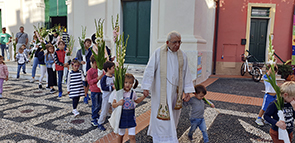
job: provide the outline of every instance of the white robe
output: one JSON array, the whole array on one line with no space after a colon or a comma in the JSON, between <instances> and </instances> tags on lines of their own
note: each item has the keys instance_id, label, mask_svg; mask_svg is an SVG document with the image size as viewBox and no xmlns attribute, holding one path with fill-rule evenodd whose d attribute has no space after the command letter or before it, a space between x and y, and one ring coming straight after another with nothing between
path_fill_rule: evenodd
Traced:
<instances>
[{"instance_id":1,"label":"white robe","mask_svg":"<svg viewBox=\"0 0 295 143\"><path fill-rule=\"evenodd\" d=\"M153 137L153 143L163 142L167 142L171 143L178 142L177 134L176 130L180 115L181 110L174 110L175 104L177 99L177 95L176 90L178 84L179 74L177 52L173 52L169 49L167 53L167 102L169 109L170 116L170 120L161 120L157 118L158 109L160 104L160 91L161 87L160 78L160 48L158 48L151 57L145 70L144 75L142 82L142 90L150 90L151 96L151 112L149 129L147 134ZM184 52L183 53L184 62L183 67L183 88L185 93L190 93L194 92L193 84L190 72L188 65L188 61L186 56Z\"/></svg>"}]
</instances>

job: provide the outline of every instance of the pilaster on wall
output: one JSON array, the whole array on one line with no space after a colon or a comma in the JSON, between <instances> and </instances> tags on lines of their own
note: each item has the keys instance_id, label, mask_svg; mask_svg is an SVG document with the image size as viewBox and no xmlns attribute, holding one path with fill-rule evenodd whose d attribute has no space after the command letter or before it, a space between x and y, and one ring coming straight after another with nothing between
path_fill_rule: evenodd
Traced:
<instances>
[{"instance_id":1,"label":"pilaster on wall","mask_svg":"<svg viewBox=\"0 0 295 143\"><path fill-rule=\"evenodd\" d=\"M37 10L36 10L40 15L39 19L35 21L43 23L45 22L45 5L44 0L39 0L37 1L36 2Z\"/></svg>"},{"instance_id":2,"label":"pilaster on wall","mask_svg":"<svg viewBox=\"0 0 295 143\"><path fill-rule=\"evenodd\" d=\"M67 32L74 36L75 39L78 39L78 37L81 37L81 33L82 27L80 26L85 26L85 22L84 17L86 16L85 9L85 1L78 1L72 0L68 0L66 1L67 9ZM77 40L75 40L74 47L73 52L74 50L74 54L79 48L79 41Z\"/></svg>"},{"instance_id":3,"label":"pilaster on wall","mask_svg":"<svg viewBox=\"0 0 295 143\"><path fill-rule=\"evenodd\" d=\"M121 0L107 0L106 3L106 11L105 15L106 19L105 20L105 33L106 33L105 37L106 45L111 49L112 53L112 55L115 55L115 46L113 40L113 33L112 22L112 18L110 17L113 17L114 24L115 24L117 16L118 13L119 15L119 21L120 23L120 18L123 17L121 10L122 9L121 4ZM120 28L122 28L124 26L119 23L120 24ZM122 32L122 29L119 30Z\"/></svg>"},{"instance_id":4,"label":"pilaster on wall","mask_svg":"<svg viewBox=\"0 0 295 143\"><path fill-rule=\"evenodd\" d=\"M160 1L152 0L151 5L151 19L150 50L150 55L152 55L155 50L160 46L164 44L167 38L167 34L172 31L177 31L181 34L182 42L181 48L186 54L189 60L189 65L193 79L195 79L197 74L197 66L198 48L197 50L199 40L194 36L194 28L195 6L195 0L186 0L185 2L177 0L162 0Z\"/></svg>"},{"instance_id":5,"label":"pilaster on wall","mask_svg":"<svg viewBox=\"0 0 295 143\"><path fill-rule=\"evenodd\" d=\"M78 37L81 37L81 26L85 26L87 27L86 36L88 38L92 36L92 35L95 31L94 19L98 20L100 18L104 19L104 40L106 41L106 45L110 48L112 52L115 52L112 37L113 37L112 20L111 16L113 16L115 21L118 13L120 18L122 16L121 9L122 9L121 4L121 0L103 0L93 5L89 4L89 2L98 2L93 0L89 1L67 0L66 2L68 15L67 16L67 26L68 24L67 32L74 36L75 39L78 39ZM76 40L74 46L75 44L74 52L78 50L80 48L78 40ZM115 53L111 54L115 55Z\"/></svg>"}]
</instances>

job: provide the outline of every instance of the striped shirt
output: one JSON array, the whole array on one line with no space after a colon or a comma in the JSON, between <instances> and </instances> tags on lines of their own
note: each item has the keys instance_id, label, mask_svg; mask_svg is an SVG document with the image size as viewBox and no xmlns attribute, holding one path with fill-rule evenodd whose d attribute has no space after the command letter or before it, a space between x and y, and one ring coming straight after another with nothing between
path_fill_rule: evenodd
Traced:
<instances>
[{"instance_id":1,"label":"striped shirt","mask_svg":"<svg viewBox=\"0 0 295 143\"><path fill-rule=\"evenodd\" d=\"M69 72L68 76L67 89L69 93L70 91L69 95L70 99L72 97L85 96L85 94L83 84L84 78L85 78L82 71L81 70L75 71L74 72L73 70Z\"/></svg>"},{"instance_id":2,"label":"striped shirt","mask_svg":"<svg viewBox=\"0 0 295 143\"><path fill-rule=\"evenodd\" d=\"M62 40L66 43L64 44L68 45L70 38L68 33L64 32L62 34Z\"/></svg>"}]
</instances>

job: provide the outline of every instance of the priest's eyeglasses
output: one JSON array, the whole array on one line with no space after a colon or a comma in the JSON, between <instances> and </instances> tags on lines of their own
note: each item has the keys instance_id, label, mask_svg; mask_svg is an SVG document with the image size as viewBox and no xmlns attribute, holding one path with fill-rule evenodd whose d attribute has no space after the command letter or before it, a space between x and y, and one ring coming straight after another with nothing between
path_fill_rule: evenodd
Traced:
<instances>
[{"instance_id":1,"label":"priest's eyeglasses","mask_svg":"<svg viewBox=\"0 0 295 143\"><path fill-rule=\"evenodd\" d=\"M176 44L177 43L182 44L182 41L171 41L172 44Z\"/></svg>"}]
</instances>

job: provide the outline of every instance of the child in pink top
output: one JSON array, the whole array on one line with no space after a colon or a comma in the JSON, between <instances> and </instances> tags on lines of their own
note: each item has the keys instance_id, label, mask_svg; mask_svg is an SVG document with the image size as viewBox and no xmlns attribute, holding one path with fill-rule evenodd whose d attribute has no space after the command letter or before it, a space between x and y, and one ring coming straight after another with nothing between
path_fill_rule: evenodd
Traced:
<instances>
[{"instance_id":1,"label":"child in pink top","mask_svg":"<svg viewBox=\"0 0 295 143\"><path fill-rule=\"evenodd\" d=\"M6 80L8 80L8 75L9 73L7 67L3 61L4 59L4 57L0 55L0 98L2 98L3 84L4 80L8 81Z\"/></svg>"}]
</instances>

